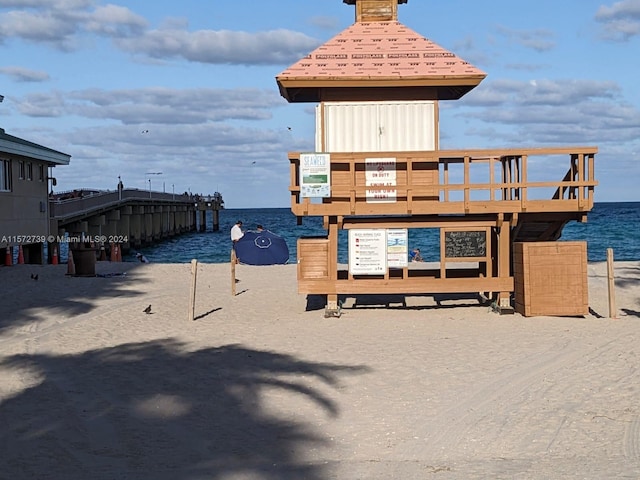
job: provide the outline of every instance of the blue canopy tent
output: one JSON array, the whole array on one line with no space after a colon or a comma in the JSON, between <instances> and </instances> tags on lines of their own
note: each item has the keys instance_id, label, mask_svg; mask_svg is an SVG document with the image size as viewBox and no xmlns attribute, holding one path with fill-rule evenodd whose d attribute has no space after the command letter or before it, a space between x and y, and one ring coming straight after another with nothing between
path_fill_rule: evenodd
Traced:
<instances>
[{"instance_id":1,"label":"blue canopy tent","mask_svg":"<svg viewBox=\"0 0 640 480\"><path fill-rule=\"evenodd\" d=\"M235 247L236 255L240 263L250 265L265 265L286 264L289 259L289 251L285 240L281 237L267 230L260 232L246 232L242 238L236 242Z\"/></svg>"}]
</instances>

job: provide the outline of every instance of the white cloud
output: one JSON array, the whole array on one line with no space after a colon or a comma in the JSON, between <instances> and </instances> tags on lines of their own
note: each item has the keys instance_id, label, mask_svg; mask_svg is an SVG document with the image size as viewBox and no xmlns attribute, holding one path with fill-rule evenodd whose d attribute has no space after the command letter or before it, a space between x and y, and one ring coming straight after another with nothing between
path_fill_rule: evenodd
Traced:
<instances>
[{"instance_id":1,"label":"white cloud","mask_svg":"<svg viewBox=\"0 0 640 480\"><path fill-rule=\"evenodd\" d=\"M464 118L470 121L466 134L493 144L484 147L508 144L522 145L573 144L606 144L614 145L620 142L639 142L637 133L640 129L640 110L624 101L619 86L613 81L565 80L535 79L528 81L502 80L488 81L478 87L461 102L463 108L458 110L450 109L449 113L457 118Z\"/></svg>"},{"instance_id":2,"label":"white cloud","mask_svg":"<svg viewBox=\"0 0 640 480\"><path fill-rule=\"evenodd\" d=\"M555 34L551 31L546 29L528 30L516 30L502 26L497 26L495 32L505 37L508 41L516 43L524 47L540 52L544 52L553 49L556 45L554 40Z\"/></svg>"},{"instance_id":3,"label":"white cloud","mask_svg":"<svg viewBox=\"0 0 640 480\"><path fill-rule=\"evenodd\" d=\"M9 77L17 82L40 82L49 80L50 78L48 73L42 71L38 71L18 66L7 66L5 67L0 67L0 75L4 75Z\"/></svg>"},{"instance_id":4,"label":"white cloud","mask_svg":"<svg viewBox=\"0 0 640 480\"><path fill-rule=\"evenodd\" d=\"M322 43L302 33L284 29L256 32L200 30L192 32L188 31L184 22L170 21L161 29L149 30L147 21L126 7L110 4L96 7L93 2L82 0L64 0L50 1L40 0L12 1L0 0L0 8L15 8L0 15L0 41L15 38L34 43L42 43L63 51L72 51L87 45L81 39L83 35L90 34L112 38L116 46L126 52L156 59L181 59L189 61L215 64L260 65L286 64L299 60Z\"/></svg>"},{"instance_id":5,"label":"white cloud","mask_svg":"<svg viewBox=\"0 0 640 480\"><path fill-rule=\"evenodd\" d=\"M15 1L0 0L0 8L16 8L0 15L0 40L16 38L30 42L47 44L53 48L66 51L76 50L83 45L79 37L87 32L108 36L127 36L141 33L146 27L146 20L135 14L125 7L110 5L95 7L93 1L77 0L59 0L55 1L35 0Z\"/></svg>"},{"instance_id":6,"label":"white cloud","mask_svg":"<svg viewBox=\"0 0 640 480\"><path fill-rule=\"evenodd\" d=\"M265 120L271 118L273 109L287 104L274 90L246 89L210 89L206 88L180 89L150 87L141 89L117 90L90 89L66 93L56 92L26 95L17 105L18 110L22 115L41 117L56 117L70 115L99 120L116 120L123 124L192 124L233 120Z\"/></svg>"},{"instance_id":7,"label":"white cloud","mask_svg":"<svg viewBox=\"0 0 640 480\"><path fill-rule=\"evenodd\" d=\"M35 43L46 43L60 50L71 50L73 46L72 36L77 33L77 25L65 19L50 12L39 13L35 12L19 11L13 11L0 15L0 39L6 39L16 37Z\"/></svg>"},{"instance_id":8,"label":"white cloud","mask_svg":"<svg viewBox=\"0 0 640 480\"><path fill-rule=\"evenodd\" d=\"M0 8L28 8L35 9L39 8L44 9L59 10L66 11L87 8L95 3L93 0L0 0Z\"/></svg>"},{"instance_id":9,"label":"white cloud","mask_svg":"<svg viewBox=\"0 0 640 480\"><path fill-rule=\"evenodd\" d=\"M87 15L85 21L85 29L93 33L105 35L112 37L132 36L141 34L147 26L147 21L142 17L131 12L128 8L114 5L108 5L98 8L93 12Z\"/></svg>"},{"instance_id":10,"label":"white cloud","mask_svg":"<svg viewBox=\"0 0 640 480\"><path fill-rule=\"evenodd\" d=\"M611 6L601 6L598 10L595 16L595 20L603 24L603 37L609 40L620 41L627 41L636 36L640 35L640 0L625 0L615 3Z\"/></svg>"},{"instance_id":11,"label":"white cloud","mask_svg":"<svg viewBox=\"0 0 640 480\"><path fill-rule=\"evenodd\" d=\"M151 30L136 38L116 39L116 45L125 51L135 54L143 54L155 58L181 58L189 61L216 64L256 65L277 64L284 64L298 60L306 55L321 43L305 34L283 29L253 33L223 30L219 31L203 30L192 32L176 29Z\"/></svg>"},{"instance_id":12,"label":"white cloud","mask_svg":"<svg viewBox=\"0 0 640 480\"><path fill-rule=\"evenodd\" d=\"M335 30L340 28L340 24L337 18L328 16L315 16L309 19L309 24L325 30Z\"/></svg>"},{"instance_id":13,"label":"white cloud","mask_svg":"<svg viewBox=\"0 0 640 480\"><path fill-rule=\"evenodd\" d=\"M560 80L534 79L527 81L501 79L492 81L487 81L474 90L473 94L465 98L465 104L485 106L496 105L512 105L516 107L531 105L573 105L595 99L605 99L610 100L616 98L620 95L620 87L613 81L579 80L568 79Z\"/></svg>"}]
</instances>

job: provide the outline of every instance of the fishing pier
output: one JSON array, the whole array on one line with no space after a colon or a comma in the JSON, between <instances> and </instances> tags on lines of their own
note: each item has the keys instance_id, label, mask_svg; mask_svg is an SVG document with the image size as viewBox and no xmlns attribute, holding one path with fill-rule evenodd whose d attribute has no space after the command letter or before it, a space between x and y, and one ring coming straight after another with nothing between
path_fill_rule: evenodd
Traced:
<instances>
[{"instance_id":1,"label":"fishing pier","mask_svg":"<svg viewBox=\"0 0 640 480\"><path fill-rule=\"evenodd\" d=\"M49 203L50 231L47 238L48 242L49 262L53 260L54 252L60 252L59 244L62 239L79 239L89 247L98 249L104 247L107 251L117 246L119 252L125 252L188 232L207 231L207 212L212 211L212 222L211 229L216 232L219 228L219 211L224 208L224 202L220 193L204 196L188 194L179 194L120 188L116 191L77 190L50 196Z\"/></svg>"}]
</instances>

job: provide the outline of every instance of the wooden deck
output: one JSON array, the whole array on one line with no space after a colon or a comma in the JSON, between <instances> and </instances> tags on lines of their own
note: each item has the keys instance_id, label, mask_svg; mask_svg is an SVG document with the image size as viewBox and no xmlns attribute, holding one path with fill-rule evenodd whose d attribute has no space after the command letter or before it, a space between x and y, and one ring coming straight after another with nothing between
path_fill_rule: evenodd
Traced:
<instances>
[{"instance_id":1,"label":"wooden deck","mask_svg":"<svg viewBox=\"0 0 640 480\"><path fill-rule=\"evenodd\" d=\"M501 308L508 309L514 288L512 261L513 244L517 242L553 241L560 238L563 227L570 221L585 221L594 201L596 147L565 147L555 148L471 150L444 150L417 152L380 152L330 153L330 196L323 198L303 198L300 178L301 152L289 153L291 205L292 212L298 216L323 216L327 238L298 240L298 285L300 293L327 295L327 312L340 311L337 303L338 295L376 294L478 293L495 298ZM382 275L357 275L338 266L338 229L391 229L395 228L439 228L441 232L439 267L430 269L390 268ZM479 253L461 258L447 252L446 238L451 232L467 232L482 236L484 247ZM376 161L386 164L386 171L375 172Z\"/></svg>"},{"instance_id":2,"label":"wooden deck","mask_svg":"<svg viewBox=\"0 0 640 480\"><path fill-rule=\"evenodd\" d=\"M418 152L331 153L331 197L323 199L321 203L314 203L308 198L301 198L299 181L300 153L289 153L291 179L292 211L297 216L324 216L328 215L351 216L390 215L453 215L580 212L587 212L592 209L594 188L597 184L594 172L595 147L566 147L558 148L476 150L443 150ZM371 186L366 185L366 158L395 158L395 198L394 203L378 203L370 201ZM560 180L534 181L528 178L529 165L539 158L557 165L566 162L566 174ZM544 191L553 191L546 197L539 194Z\"/></svg>"}]
</instances>

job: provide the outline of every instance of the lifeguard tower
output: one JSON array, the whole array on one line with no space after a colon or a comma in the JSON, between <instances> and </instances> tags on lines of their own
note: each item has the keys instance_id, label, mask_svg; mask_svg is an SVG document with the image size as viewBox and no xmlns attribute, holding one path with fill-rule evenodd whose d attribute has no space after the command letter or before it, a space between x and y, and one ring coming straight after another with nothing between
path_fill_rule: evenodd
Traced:
<instances>
[{"instance_id":1,"label":"lifeguard tower","mask_svg":"<svg viewBox=\"0 0 640 480\"><path fill-rule=\"evenodd\" d=\"M275 77L282 95L290 102L316 102L316 152L289 152L291 208L295 216L323 216L327 236L320 238L301 238L298 242L298 293L326 295L326 315L339 315L338 296L366 294L395 294L480 293L491 299L502 314L516 310L524 315L582 315L588 313L586 258L586 242L559 242L563 227L570 221L584 222L593 205L595 147L525 148L439 150L439 101L460 99L483 80L487 74L398 22L398 6L409 0L342 0L356 9L354 24ZM440 229L440 260L437 268L414 268L408 262L407 230L415 228ZM566 163L566 174L558 180L528 179L531 163L537 161L558 163L558 157ZM346 269L338 264L338 231L348 229L349 265Z\"/></svg>"}]
</instances>

